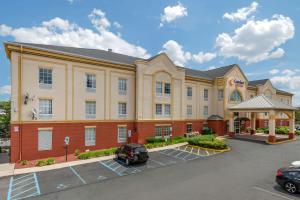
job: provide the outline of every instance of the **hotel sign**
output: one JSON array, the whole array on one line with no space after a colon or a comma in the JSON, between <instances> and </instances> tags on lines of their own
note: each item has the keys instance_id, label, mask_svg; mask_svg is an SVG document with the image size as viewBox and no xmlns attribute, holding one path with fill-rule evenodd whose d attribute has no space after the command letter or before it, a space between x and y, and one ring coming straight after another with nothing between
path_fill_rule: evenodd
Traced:
<instances>
[{"instance_id":1,"label":"hotel sign","mask_svg":"<svg viewBox=\"0 0 300 200\"><path fill-rule=\"evenodd\" d=\"M243 87L245 83L244 81L236 79L231 79L230 81L230 85L235 85L237 87Z\"/></svg>"}]
</instances>

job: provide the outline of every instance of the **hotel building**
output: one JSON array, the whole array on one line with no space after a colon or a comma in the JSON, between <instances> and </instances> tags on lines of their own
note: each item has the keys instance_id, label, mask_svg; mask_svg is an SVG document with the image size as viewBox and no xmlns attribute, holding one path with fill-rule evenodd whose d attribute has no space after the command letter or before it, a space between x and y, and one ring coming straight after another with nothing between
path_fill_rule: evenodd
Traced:
<instances>
[{"instance_id":1,"label":"hotel building","mask_svg":"<svg viewBox=\"0 0 300 200\"><path fill-rule=\"evenodd\" d=\"M164 52L148 59L143 59L102 50L78 48L49 45L7 42L5 46L7 56L11 63L11 99L12 103L11 118L11 162L65 155L65 137L69 137L69 152L73 153L77 148L81 151L107 148L116 146L128 142L135 142L144 143L147 137L160 137L164 138L180 136L190 132L197 132L201 133L204 127L211 128L217 135L224 135L230 132L240 133L245 132L250 125L249 118L254 119L249 112L235 114L234 127L230 128L229 123L232 113L228 108L260 95L266 96L288 105L292 104L292 94L275 88L268 79L263 80L249 81L239 66L235 64L206 71L195 70L175 65ZM268 112L255 114L254 127L267 127L269 120ZM289 125L288 117L285 113L276 112L276 125Z\"/></svg>"}]
</instances>

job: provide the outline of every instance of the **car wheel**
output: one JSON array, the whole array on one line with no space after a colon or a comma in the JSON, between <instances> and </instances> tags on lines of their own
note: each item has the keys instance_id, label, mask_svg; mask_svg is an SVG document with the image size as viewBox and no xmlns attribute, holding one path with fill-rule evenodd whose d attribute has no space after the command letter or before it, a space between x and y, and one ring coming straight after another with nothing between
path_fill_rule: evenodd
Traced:
<instances>
[{"instance_id":1,"label":"car wheel","mask_svg":"<svg viewBox=\"0 0 300 200\"><path fill-rule=\"evenodd\" d=\"M127 166L130 165L130 162L128 158L126 158L125 163Z\"/></svg>"},{"instance_id":2,"label":"car wheel","mask_svg":"<svg viewBox=\"0 0 300 200\"><path fill-rule=\"evenodd\" d=\"M116 159L119 160L119 156L120 155L116 154Z\"/></svg>"},{"instance_id":3,"label":"car wheel","mask_svg":"<svg viewBox=\"0 0 300 200\"><path fill-rule=\"evenodd\" d=\"M285 183L284 187L286 191L293 194L297 192L297 188L295 184L290 182L286 182L288 183Z\"/></svg>"}]
</instances>

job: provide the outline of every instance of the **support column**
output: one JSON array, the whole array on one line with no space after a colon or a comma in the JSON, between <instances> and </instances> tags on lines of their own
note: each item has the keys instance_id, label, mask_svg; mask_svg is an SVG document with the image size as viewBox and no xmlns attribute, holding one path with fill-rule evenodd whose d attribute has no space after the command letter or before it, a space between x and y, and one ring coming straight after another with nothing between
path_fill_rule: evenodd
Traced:
<instances>
[{"instance_id":1,"label":"support column","mask_svg":"<svg viewBox=\"0 0 300 200\"><path fill-rule=\"evenodd\" d=\"M234 132L234 114L235 113L231 112L229 114L229 135L230 137L234 137L235 133Z\"/></svg>"},{"instance_id":2,"label":"support column","mask_svg":"<svg viewBox=\"0 0 300 200\"><path fill-rule=\"evenodd\" d=\"M269 113L269 131L268 142L273 143L277 142L276 141L275 129L276 127L276 121L275 123L276 114L274 110L271 110Z\"/></svg>"},{"instance_id":3,"label":"support column","mask_svg":"<svg viewBox=\"0 0 300 200\"><path fill-rule=\"evenodd\" d=\"M256 113L251 113L251 135L252 135L256 134Z\"/></svg>"},{"instance_id":4,"label":"support column","mask_svg":"<svg viewBox=\"0 0 300 200\"><path fill-rule=\"evenodd\" d=\"M292 115L291 117L290 115L289 122L289 139L294 139L295 137L295 113L293 110Z\"/></svg>"}]
</instances>

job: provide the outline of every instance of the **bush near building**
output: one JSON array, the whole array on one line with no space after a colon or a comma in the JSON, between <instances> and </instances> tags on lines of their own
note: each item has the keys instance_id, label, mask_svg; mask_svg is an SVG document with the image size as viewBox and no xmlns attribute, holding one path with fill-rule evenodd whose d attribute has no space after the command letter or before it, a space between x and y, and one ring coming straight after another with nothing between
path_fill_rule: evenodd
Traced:
<instances>
[{"instance_id":1,"label":"bush near building","mask_svg":"<svg viewBox=\"0 0 300 200\"><path fill-rule=\"evenodd\" d=\"M198 146L200 147L213 149L220 150L228 149L228 146L224 140L217 139L216 136L212 135L203 135L199 136L193 137L188 140L188 143L191 145Z\"/></svg>"},{"instance_id":2,"label":"bush near building","mask_svg":"<svg viewBox=\"0 0 300 200\"><path fill-rule=\"evenodd\" d=\"M279 126L281 127L276 127L275 130L275 134L284 135L288 135L289 133L289 127L287 126ZM257 131L258 133L262 133L269 134L269 129L267 128L258 128ZM295 133L296 135L300 136L300 131L296 130Z\"/></svg>"},{"instance_id":3,"label":"bush near building","mask_svg":"<svg viewBox=\"0 0 300 200\"><path fill-rule=\"evenodd\" d=\"M115 153L117 149L115 146L114 148L106 149L101 150L91 151L80 153L79 154L77 157L79 159L87 159L91 158L98 157L106 156L115 154Z\"/></svg>"}]
</instances>

